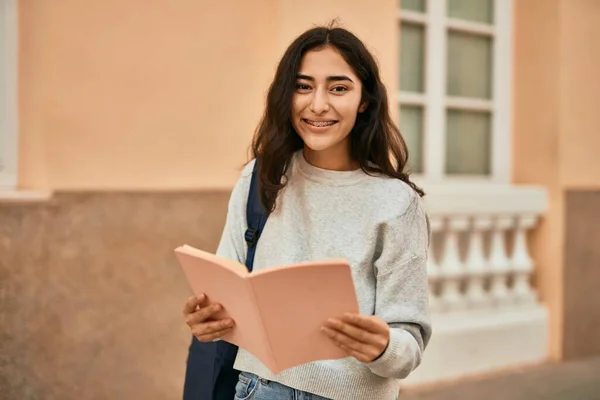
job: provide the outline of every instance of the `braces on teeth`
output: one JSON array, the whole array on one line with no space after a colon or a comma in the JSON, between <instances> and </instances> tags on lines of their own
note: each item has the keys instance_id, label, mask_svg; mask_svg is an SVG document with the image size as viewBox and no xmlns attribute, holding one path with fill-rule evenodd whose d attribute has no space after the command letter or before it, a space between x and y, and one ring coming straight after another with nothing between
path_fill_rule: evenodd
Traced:
<instances>
[{"instance_id":1,"label":"braces on teeth","mask_svg":"<svg viewBox=\"0 0 600 400\"><path fill-rule=\"evenodd\" d=\"M320 127L325 126L333 125L335 123L334 121L324 122L319 122L309 121L307 120L308 123L314 126Z\"/></svg>"}]
</instances>

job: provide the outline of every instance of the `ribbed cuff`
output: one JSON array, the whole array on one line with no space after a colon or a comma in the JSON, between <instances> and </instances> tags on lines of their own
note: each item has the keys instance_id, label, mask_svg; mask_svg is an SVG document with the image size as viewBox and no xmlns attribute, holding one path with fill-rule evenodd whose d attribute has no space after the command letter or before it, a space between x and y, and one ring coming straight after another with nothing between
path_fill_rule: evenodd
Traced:
<instances>
[{"instance_id":1,"label":"ribbed cuff","mask_svg":"<svg viewBox=\"0 0 600 400\"><path fill-rule=\"evenodd\" d=\"M412 372L420 362L421 354L418 344L412 335L405 330L392 328L390 331L390 340L387 348L379 358L371 362L366 364L373 373L382 377L402 379Z\"/></svg>"}]
</instances>

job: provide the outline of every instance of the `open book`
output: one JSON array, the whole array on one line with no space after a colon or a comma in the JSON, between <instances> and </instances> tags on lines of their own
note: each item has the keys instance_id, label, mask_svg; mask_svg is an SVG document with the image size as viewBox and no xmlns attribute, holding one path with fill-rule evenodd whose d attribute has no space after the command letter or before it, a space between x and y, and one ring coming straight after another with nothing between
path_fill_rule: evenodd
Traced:
<instances>
[{"instance_id":1,"label":"open book","mask_svg":"<svg viewBox=\"0 0 600 400\"><path fill-rule=\"evenodd\" d=\"M195 295L206 294L210 303L221 303L225 309L213 318L231 317L235 322L235 328L222 339L249 351L274 373L302 364L314 361L347 357L346 353L333 344L330 339L320 329L329 317L341 317L346 312L358 313L359 309L349 264L343 260L331 260L305 263L271 268L249 273L244 265L214 255L186 245L174 250Z\"/></svg>"}]
</instances>

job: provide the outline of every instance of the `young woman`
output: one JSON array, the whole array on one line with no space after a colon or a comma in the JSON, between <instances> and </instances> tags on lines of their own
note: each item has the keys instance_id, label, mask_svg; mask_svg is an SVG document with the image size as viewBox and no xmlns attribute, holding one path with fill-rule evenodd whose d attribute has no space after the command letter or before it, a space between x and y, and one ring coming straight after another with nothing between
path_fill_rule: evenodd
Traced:
<instances>
[{"instance_id":1,"label":"young woman","mask_svg":"<svg viewBox=\"0 0 600 400\"><path fill-rule=\"evenodd\" d=\"M429 230L421 199L423 192L411 182L405 170L408 156L405 143L390 117L386 90L380 79L377 63L362 42L349 31L339 28L318 27L305 32L292 43L283 56L268 94L265 113L253 141L254 158L244 170L231 195L226 223L217 254L243 263L245 256L246 204L253 164L259 161L259 185L262 202L270 213L256 251L254 269L313 260L342 257L350 262L361 313L328 320L321 331L348 354L348 358L310 363L289 369L274 376L257 358L240 348L234 367L241 371L235 398L260 400L311 399L396 399L399 382L417 367L431 335L431 328L427 312L428 295L426 265ZM220 338L235 324L230 320L211 321L210 317L219 307L206 307L206 298L191 298L185 306L186 321L198 339L205 342Z\"/></svg>"}]
</instances>

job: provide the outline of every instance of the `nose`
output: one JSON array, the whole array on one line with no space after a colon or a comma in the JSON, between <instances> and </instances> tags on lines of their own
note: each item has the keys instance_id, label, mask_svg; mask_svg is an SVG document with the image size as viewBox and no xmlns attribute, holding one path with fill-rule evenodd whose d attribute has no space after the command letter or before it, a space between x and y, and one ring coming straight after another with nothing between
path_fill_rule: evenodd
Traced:
<instances>
[{"instance_id":1,"label":"nose","mask_svg":"<svg viewBox=\"0 0 600 400\"><path fill-rule=\"evenodd\" d=\"M329 110L329 106L328 97L326 91L322 89L318 89L313 92L313 94L310 105L310 110L315 114L319 115L324 113Z\"/></svg>"}]
</instances>

